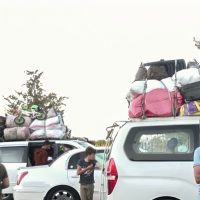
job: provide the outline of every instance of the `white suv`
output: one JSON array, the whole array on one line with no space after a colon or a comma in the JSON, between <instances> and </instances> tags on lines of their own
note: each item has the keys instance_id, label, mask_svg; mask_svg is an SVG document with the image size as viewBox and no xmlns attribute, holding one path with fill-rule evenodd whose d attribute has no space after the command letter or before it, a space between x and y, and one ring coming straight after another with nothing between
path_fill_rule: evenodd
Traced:
<instances>
[{"instance_id":1,"label":"white suv","mask_svg":"<svg viewBox=\"0 0 200 200\"><path fill-rule=\"evenodd\" d=\"M108 163L107 177L108 189L108 200L120 200L124 199L129 200L189 200L197 199L198 189L193 176L193 155L194 151L199 145L199 131L200 117L178 117L176 118L154 118L142 120L135 120L127 122L120 128L113 144Z\"/></svg>"}]
</instances>

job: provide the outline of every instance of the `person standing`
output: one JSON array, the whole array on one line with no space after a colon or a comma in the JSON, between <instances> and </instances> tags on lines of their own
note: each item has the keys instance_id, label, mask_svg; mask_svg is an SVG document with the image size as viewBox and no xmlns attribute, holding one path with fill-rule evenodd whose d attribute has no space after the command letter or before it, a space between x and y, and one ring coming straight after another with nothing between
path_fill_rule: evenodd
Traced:
<instances>
[{"instance_id":1,"label":"person standing","mask_svg":"<svg viewBox=\"0 0 200 200\"><path fill-rule=\"evenodd\" d=\"M91 147L88 147L85 152L85 158L80 160L79 161L77 167L77 175L80 175L80 190L81 200L93 200L94 189L94 185L95 181L94 180L94 171L95 167L100 168L101 168L100 164L95 160L96 150Z\"/></svg>"},{"instance_id":2,"label":"person standing","mask_svg":"<svg viewBox=\"0 0 200 200\"><path fill-rule=\"evenodd\" d=\"M194 166L193 164L194 170L194 176L197 184L200 184L200 147L196 149L194 153ZM200 185L199 187L198 196L198 200L200 200Z\"/></svg>"},{"instance_id":3,"label":"person standing","mask_svg":"<svg viewBox=\"0 0 200 200\"><path fill-rule=\"evenodd\" d=\"M51 143L47 140L46 140L41 148L35 150L34 155L34 160L35 166L43 165L47 165L48 163L48 159L49 155L48 153L51 148Z\"/></svg>"},{"instance_id":4,"label":"person standing","mask_svg":"<svg viewBox=\"0 0 200 200\"><path fill-rule=\"evenodd\" d=\"M9 180L7 172L5 166L2 164L0 164L0 200L2 200L2 190L8 188L9 186Z\"/></svg>"}]
</instances>

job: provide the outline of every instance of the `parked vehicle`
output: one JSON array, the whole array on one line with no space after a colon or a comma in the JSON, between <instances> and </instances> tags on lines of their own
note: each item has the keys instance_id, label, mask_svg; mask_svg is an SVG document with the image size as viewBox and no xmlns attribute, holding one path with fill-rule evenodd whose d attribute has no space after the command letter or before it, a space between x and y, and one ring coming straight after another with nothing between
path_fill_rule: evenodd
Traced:
<instances>
[{"instance_id":1,"label":"parked vehicle","mask_svg":"<svg viewBox=\"0 0 200 200\"><path fill-rule=\"evenodd\" d=\"M80 150L73 150L69 152L64 154L55 161L49 166L34 167L21 169L18 174L18 180L17 185L14 190L14 200L49 200L61 199L80 200L79 189L80 188L79 183L79 176L77 176L77 166L78 160L84 156L85 151L78 149ZM101 170L97 169L95 171L95 183L94 200L99 200L101 181ZM101 163L103 162L102 157L102 151L98 152L98 150L96 156L97 161Z\"/></svg>"},{"instance_id":2,"label":"parked vehicle","mask_svg":"<svg viewBox=\"0 0 200 200\"><path fill-rule=\"evenodd\" d=\"M34 162L33 158L35 149L41 147L44 141L42 140L38 140L40 141L28 141L4 142L0 143L0 163L3 163L7 169L10 181L10 186L7 190L3 190L3 200L12 200L13 188L16 185L17 181L17 171L21 168L25 167L34 166ZM88 146L92 146L92 145L84 141L74 140L51 140L53 151L53 159L55 159L59 156L65 151L63 147L70 149L68 150L77 149L81 149L85 150Z\"/></svg>"},{"instance_id":3,"label":"parked vehicle","mask_svg":"<svg viewBox=\"0 0 200 200\"><path fill-rule=\"evenodd\" d=\"M120 200L124 199L129 200L135 199L138 200L181 200L198 199L198 188L194 181L193 168L193 155L195 148L199 147L199 129L200 117L178 117L176 118L149 118L144 120L140 119L134 119L125 123L119 130L117 134L112 136L112 131L109 132L109 137L112 141L115 138L109 158L107 172L108 196L108 200Z\"/></svg>"}]
</instances>

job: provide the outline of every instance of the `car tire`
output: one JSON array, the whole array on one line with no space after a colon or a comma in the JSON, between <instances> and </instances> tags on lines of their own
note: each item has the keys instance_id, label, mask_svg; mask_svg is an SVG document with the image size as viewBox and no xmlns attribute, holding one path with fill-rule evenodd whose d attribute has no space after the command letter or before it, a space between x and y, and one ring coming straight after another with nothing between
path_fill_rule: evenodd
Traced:
<instances>
[{"instance_id":1,"label":"car tire","mask_svg":"<svg viewBox=\"0 0 200 200\"><path fill-rule=\"evenodd\" d=\"M157 199L154 200L177 200L179 199L169 198L161 198Z\"/></svg>"},{"instance_id":2,"label":"car tire","mask_svg":"<svg viewBox=\"0 0 200 200\"><path fill-rule=\"evenodd\" d=\"M13 200L13 195L11 194L3 194L2 199L3 200Z\"/></svg>"},{"instance_id":3,"label":"car tire","mask_svg":"<svg viewBox=\"0 0 200 200\"><path fill-rule=\"evenodd\" d=\"M61 199L66 200L64 199L69 200L67 199L76 200L80 200L80 197L76 190L73 189L67 186L59 186L57 187L56 187L49 191L46 196L45 200L54 200Z\"/></svg>"}]
</instances>

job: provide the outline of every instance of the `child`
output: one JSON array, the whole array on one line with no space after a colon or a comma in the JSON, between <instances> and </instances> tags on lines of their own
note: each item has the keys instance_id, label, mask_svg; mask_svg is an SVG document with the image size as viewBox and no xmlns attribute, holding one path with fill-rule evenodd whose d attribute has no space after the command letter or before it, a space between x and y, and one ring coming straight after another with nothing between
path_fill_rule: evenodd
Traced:
<instances>
[{"instance_id":1,"label":"child","mask_svg":"<svg viewBox=\"0 0 200 200\"><path fill-rule=\"evenodd\" d=\"M96 150L91 147L88 147L86 150L84 159L79 160L77 167L77 175L80 175L80 188L81 200L93 200L94 188L94 182L95 184L94 177L94 171L95 167L100 168L100 166L95 159L96 151Z\"/></svg>"}]
</instances>

